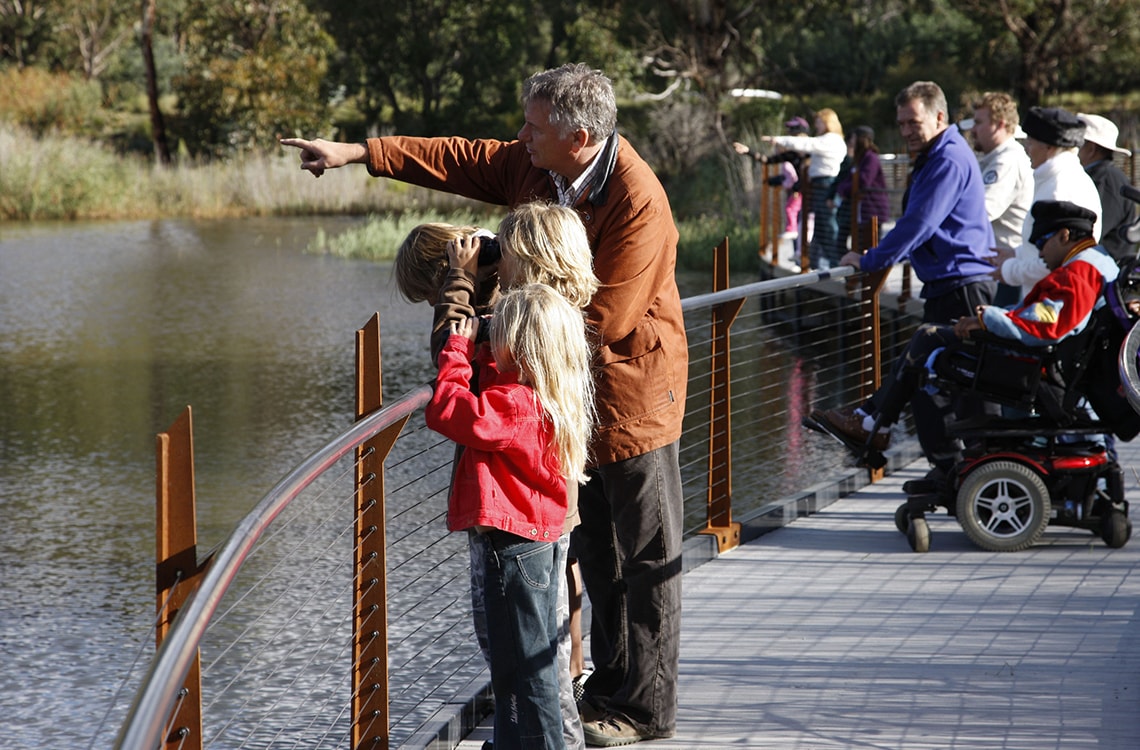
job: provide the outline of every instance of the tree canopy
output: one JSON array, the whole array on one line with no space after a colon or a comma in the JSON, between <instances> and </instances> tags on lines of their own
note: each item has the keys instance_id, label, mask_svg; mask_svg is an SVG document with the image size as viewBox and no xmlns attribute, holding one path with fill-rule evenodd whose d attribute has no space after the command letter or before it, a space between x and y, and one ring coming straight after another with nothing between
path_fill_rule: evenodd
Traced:
<instances>
[{"instance_id":1,"label":"tree canopy","mask_svg":"<svg viewBox=\"0 0 1140 750\"><path fill-rule=\"evenodd\" d=\"M965 91L1010 90L1025 107L1065 91L1118 92L1140 89L1140 21L1133 0L804 0L795 4L768 0L539 0L388 0L380 4L337 0L251 0L239 3L177 0L0 0L0 77L31 69L99 85L104 108L121 111L146 111L136 103L147 94L145 68L153 68L152 111L161 105L170 135L191 154L210 156L273 147L275 134L314 134L350 139L389 132L512 137L519 125L518 86L529 73L569 61L585 61L608 72L624 102L622 119L652 135L658 158L680 171L748 113L729 94L735 88L775 89L785 94L784 107L808 108L821 101L873 102L880 109L902 85L919 78L939 81L953 100ZM28 108L0 97L0 118ZM154 51L145 64L139 41L145 36Z\"/></svg>"}]
</instances>

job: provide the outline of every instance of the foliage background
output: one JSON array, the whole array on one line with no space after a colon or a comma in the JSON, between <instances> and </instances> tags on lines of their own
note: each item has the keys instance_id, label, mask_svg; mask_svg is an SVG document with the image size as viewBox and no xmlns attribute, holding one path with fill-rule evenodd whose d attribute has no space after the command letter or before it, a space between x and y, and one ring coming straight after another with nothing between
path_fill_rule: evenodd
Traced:
<instances>
[{"instance_id":1,"label":"foliage background","mask_svg":"<svg viewBox=\"0 0 1140 750\"><path fill-rule=\"evenodd\" d=\"M750 164L732 154L729 143L779 131L782 120L830 105L847 125L870 124L884 151L899 150L892 100L896 90L916 79L939 81L955 109L983 90L1011 90L1023 105L1058 104L1106 115L1120 123L1124 143L1136 142L1140 80L1140 20L1135 0L775 0L388 0L378 4L331 0L0 0L0 146L0 171L11 172L18 157L28 170L49 165L27 164L24 139L71 138L75 152L107 151L141 175L164 144L180 169L200 176L209 165L232 165L239 171L277 151L277 136L299 135L351 140L390 133L512 138L520 125L519 86L530 73L569 61L585 61L608 72L620 96L619 126L660 175L680 219L739 220L749 212ZM63 178L51 168L38 180L0 176L0 218L115 215L121 210L77 197L106 180L131 181L100 160L88 176L75 177L50 201L11 194ZM277 206L230 199L219 209L195 204L190 190L179 200L167 200L155 210L207 214L214 210L305 211L292 196ZM372 211L385 207L364 198L332 208L318 201L312 210ZM155 89L150 93L140 41L150 36ZM734 97L736 89L775 90L780 99ZM153 12L152 36L142 34L147 11Z\"/></svg>"}]
</instances>

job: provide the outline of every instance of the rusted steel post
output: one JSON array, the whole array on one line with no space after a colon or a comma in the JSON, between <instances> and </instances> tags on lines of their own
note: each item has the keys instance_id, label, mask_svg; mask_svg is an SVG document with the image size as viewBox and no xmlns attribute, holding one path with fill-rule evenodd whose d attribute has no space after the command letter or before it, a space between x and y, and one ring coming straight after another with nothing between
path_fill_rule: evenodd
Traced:
<instances>
[{"instance_id":1,"label":"rusted steel post","mask_svg":"<svg viewBox=\"0 0 1140 750\"><path fill-rule=\"evenodd\" d=\"M881 271L866 274L864 292L861 302L861 319L868 321L861 344L864 368L869 368L870 379L862 378L860 388L860 400L864 401L882 385L882 343L880 318L881 304L881 293L890 272L890 267ZM871 482L877 481L885 476L884 468L869 470ZM877 225L874 231L877 235Z\"/></svg>"},{"instance_id":2,"label":"rusted steel post","mask_svg":"<svg viewBox=\"0 0 1140 750\"><path fill-rule=\"evenodd\" d=\"M156 436L156 601L157 613L156 642L160 645L166 637L175 617L198 585L206 566L198 563L196 545L196 501L194 472L191 409L188 405L169 430ZM197 651L180 693L179 704L162 745L166 749L199 750L203 747L200 660Z\"/></svg>"},{"instance_id":3,"label":"rusted steel post","mask_svg":"<svg viewBox=\"0 0 1140 750\"><path fill-rule=\"evenodd\" d=\"M354 569L353 671L352 687L353 715L352 747L356 750L387 750L390 742L388 659L385 503L383 463L407 421L405 417L357 448L356 475ZM356 416L358 420L382 407L381 355L379 317L377 312L356 335Z\"/></svg>"},{"instance_id":4,"label":"rusted steel post","mask_svg":"<svg viewBox=\"0 0 1140 750\"><path fill-rule=\"evenodd\" d=\"M720 553L735 547L740 543L740 524L732 520L730 334L730 329L744 303L743 298L719 304L712 308L710 375L710 421L707 504L707 526L701 533L715 535ZM714 250L713 292L729 288L728 263L728 237Z\"/></svg>"}]
</instances>

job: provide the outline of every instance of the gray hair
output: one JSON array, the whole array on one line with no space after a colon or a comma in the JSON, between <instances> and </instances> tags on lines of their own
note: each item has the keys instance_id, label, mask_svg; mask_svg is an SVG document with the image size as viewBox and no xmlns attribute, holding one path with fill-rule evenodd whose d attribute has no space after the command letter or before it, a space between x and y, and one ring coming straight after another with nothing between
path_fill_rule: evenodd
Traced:
<instances>
[{"instance_id":1,"label":"gray hair","mask_svg":"<svg viewBox=\"0 0 1140 750\"><path fill-rule=\"evenodd\" d=\"M585 129L589 135L591 143L598 143L609 137L616 127L617 108L612 83L600 70L596 70L583 63L569 63L559 67L534 74L523 83L522 100L524 108L531 100L548 102L550 106L550 121L563 137L579 129Z\"/></svg>"},{"instance_id":2,"label":"gray hair","mask_svg":"<svg viewBox=\"0 0 1140 750\"><path fill-rule=\"evenodd\" d=\"M936 115L940 113L946 116L947 122L949 117L946 98L942 89L935 83L928 81L916 81L900 91L896 97L895 102L896 107L901 107L913 101L920 101L927 112Z\"/></svg>"}]
</instances>

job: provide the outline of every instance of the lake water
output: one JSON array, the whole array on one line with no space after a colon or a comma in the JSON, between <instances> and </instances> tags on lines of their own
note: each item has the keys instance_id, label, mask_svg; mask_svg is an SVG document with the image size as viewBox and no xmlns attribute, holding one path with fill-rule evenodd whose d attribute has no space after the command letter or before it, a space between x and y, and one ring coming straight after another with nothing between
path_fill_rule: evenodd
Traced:
<instances>
[{"instance_id":1,"label":"lake water","mask_svg":"<svg viewBox=\"0 0 1140 750\"><path fill-rule=\"evenodd\" d=\"M211 222L173 221L9 227L0 230L0 612L0 743L4 748L86 747L128 664L148 635L138 629L153 618L155 439L190 404L194 411L200 550L211 550L282 475L353 421L354 332L378 310L381 314L387 400L432 377L425 353L431 309L406 303L396 294L388 264L343 260L303 252L319 227L332 234L344 230L352 219L274 219Z\"/></svg>"}]
</instances>

